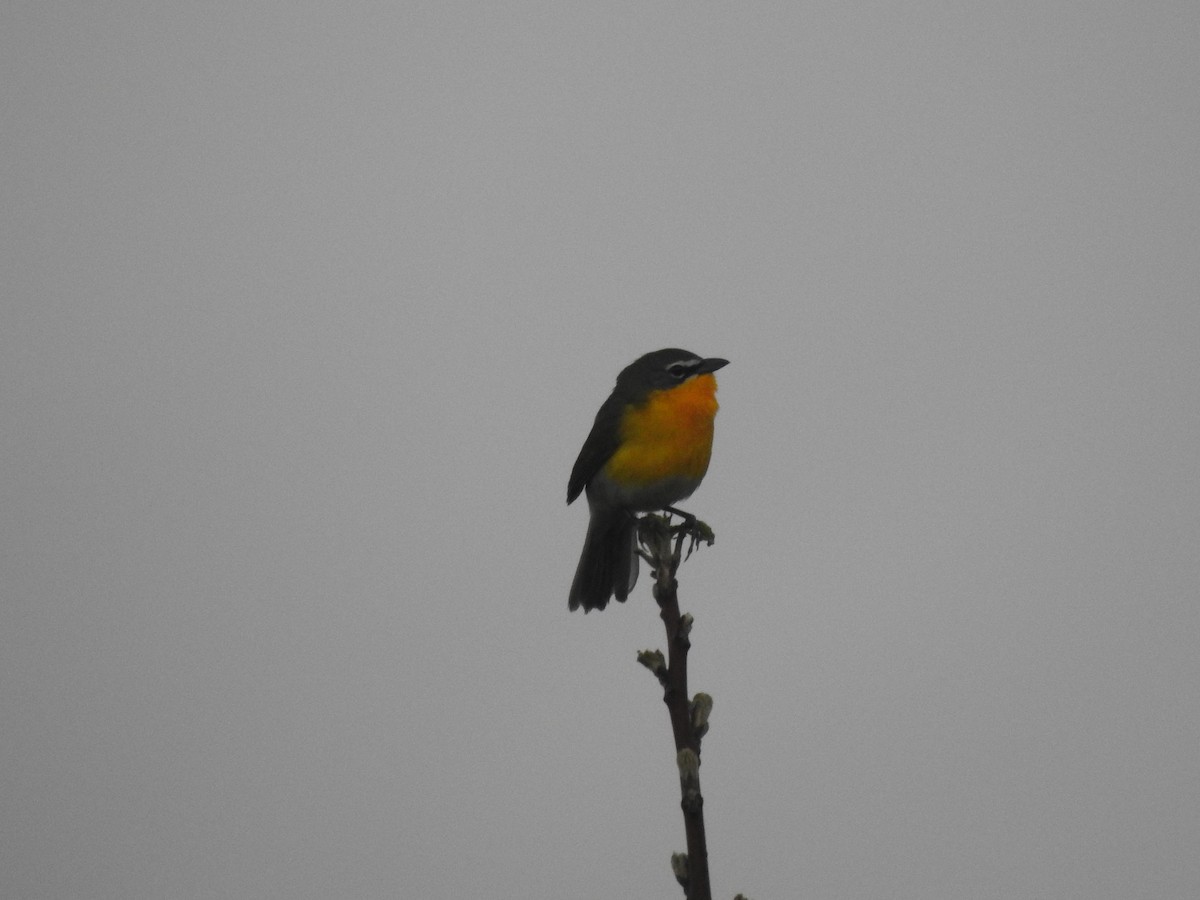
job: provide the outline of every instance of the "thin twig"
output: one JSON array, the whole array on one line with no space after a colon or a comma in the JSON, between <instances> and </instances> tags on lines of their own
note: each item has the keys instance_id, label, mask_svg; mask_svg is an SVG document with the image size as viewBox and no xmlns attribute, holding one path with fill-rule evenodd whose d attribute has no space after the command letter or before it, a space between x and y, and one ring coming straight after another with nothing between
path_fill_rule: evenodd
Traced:
<instances>
[{"instance_id":1,"label":"thin twig","mask_svg":"<svg viewBox=\"0 0 1200 900\"><path fill-rule=\"evenodd\" d=\"M689 699L687 684L687 657L690 646L691 615L680 615L675 574L681 561L684 539L690 540L688 556L699 542L712 543L713 535L706 525L692 518L672 527L669 517L649 515L640 519L639 536L655 580L653 591L667 634L667 660L664 668L661 651L645 651L638 659L655 673L664 689L663 699L668 708L675 745L688 853L672 856L672 867L689 900L711 900L707 850L699 776L701 739L708 729L708 717L713 701L707 694L698 694L694 700Z\"/></svg>"}]
</instances>

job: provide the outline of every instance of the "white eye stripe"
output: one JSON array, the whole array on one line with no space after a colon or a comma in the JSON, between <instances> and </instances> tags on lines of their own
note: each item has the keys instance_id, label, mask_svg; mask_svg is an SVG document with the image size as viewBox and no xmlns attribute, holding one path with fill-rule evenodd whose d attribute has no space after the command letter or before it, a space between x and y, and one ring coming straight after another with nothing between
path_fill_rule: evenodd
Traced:
<instances>
[{"instance_id":1,"label":"white eye stripe","mask_svg":"<svg viewBox=\"0 0 1200 900\"><path fill-rule=\"evenodd\" d=\"M671 363L666 366L667 372L676 377L682 377L693 372L700 364L703 361L695 357L690 359L682 360Z\"/></svg>"}]
</instances>

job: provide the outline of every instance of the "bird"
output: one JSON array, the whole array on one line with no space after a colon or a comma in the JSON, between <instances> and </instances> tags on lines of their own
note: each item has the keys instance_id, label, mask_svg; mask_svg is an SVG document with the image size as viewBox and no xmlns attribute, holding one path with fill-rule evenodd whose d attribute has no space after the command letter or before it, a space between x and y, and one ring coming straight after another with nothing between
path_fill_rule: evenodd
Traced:
<instances>
[{"instance_id":1,"label":"bird","mask_svg":"<svg viewBox=\"0 0 1200 900\"><path fill-rule=\"evenodd\" d=\"M713 373L728 364L728 359L703 357L683 349L667 348L645 354L623 369L610 396L600 407L591 430L580 451L569 478L567 497L568 505L586 490L589 512L589 525L569 596L568 609L603 610L613 596L623 603L635 585L638 574L637 513L663 510L678 512L671 507L692 495L707 472L711 455L717 384Z\"/></svg>"}]
</instances>

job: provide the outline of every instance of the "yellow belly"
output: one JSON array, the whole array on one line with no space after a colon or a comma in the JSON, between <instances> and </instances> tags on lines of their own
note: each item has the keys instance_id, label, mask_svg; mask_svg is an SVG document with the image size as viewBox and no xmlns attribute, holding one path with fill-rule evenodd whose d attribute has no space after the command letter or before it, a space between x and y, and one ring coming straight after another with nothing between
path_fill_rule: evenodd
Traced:
<instances>
[{"instance_id":1,"label":"yellow belly","mask_svg":"<svg viewBox=\"0 0 1200 900\"><path fill-rule=\"evenodd\" d=\"M716 380L712 374L702 374L676 387L652 393L643 405L627 410L622 425L620 446L603 468L607 476L620 485L646 485L668 479L681 479L698 483L705 473L710 459L713 435L713 422L718 406L715 396Z\"/></svg>"}]
</instances>

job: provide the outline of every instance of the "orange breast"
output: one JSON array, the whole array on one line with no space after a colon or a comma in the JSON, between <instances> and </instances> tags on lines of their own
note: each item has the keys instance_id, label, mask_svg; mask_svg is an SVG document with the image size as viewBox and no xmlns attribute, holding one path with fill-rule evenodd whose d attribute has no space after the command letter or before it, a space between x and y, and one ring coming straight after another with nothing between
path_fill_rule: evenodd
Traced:
<instances>
[{"instance_id":1,"label":"orange breast","mask_svg":"<svg viewBox=\"0 0 1200 900\"><path fill-rule=\"evenodd\" d=\"M669 478L693 479L698 482L706 473L711 453L714 417L718 407L715 395L717 385L713 374L702 374L676 387L650 394L645 403L626 412L622 425L621 444L605 466L606 475L621 484L647 484Z\"/></svg>"}]
</instances>

